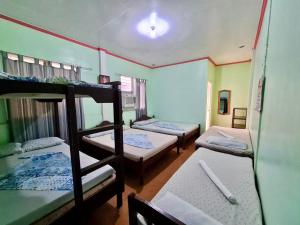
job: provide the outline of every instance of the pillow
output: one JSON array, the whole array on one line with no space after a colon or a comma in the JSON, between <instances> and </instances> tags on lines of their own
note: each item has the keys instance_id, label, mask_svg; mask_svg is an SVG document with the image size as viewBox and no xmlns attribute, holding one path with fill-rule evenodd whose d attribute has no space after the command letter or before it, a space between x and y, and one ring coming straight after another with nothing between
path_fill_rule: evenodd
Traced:
<instances>
[{"instance_id":1,"label":"pillow","mask_svg":"<svg viewBox=\"0 0 300 225\"><path fill-rule=\"evenodd\" d=\"M41 149L54 146L59 145L65 142L61 139L57 137L46 137L48 138L43 138L31 140L24 142L22 146L23 152L26 152Z\"/></svg>"},{"instance_id":2,"label":"pillow","mask_svg":"<svg viewBox=\"0 0 300 225\"><path fill-rule=\"evenodd\" d=\"M134 125L144 126L145 125L151 124L155 122L158 122L160 120L156 119L147 119L149 120L144 120L135 122Z\"/></svg>"},{"instance_id":3,"label":"pillow","mask_svg":"<svg viewBox=\"0 0 300 225\"><path fill-rule=\"evenodd\" d=\"M0 146L0 158L1 158L11 155L22 153L22 144L20 143L7 143L9 144L1 145Z\"/></svg>"}]
</instances>

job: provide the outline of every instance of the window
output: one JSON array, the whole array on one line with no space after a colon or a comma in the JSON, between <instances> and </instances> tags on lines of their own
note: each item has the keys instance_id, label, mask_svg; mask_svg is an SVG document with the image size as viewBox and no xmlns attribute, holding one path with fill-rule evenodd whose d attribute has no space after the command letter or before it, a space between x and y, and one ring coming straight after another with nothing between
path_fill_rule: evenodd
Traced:
<instances>
[{"instance_id":1,"label":"window","mask_svg":"<svg viewBox=\"0 0 300 225\"><path fill-rule=\"evenodd\" d=\"M125 76L121 76L121 84L122 98L122 102L123 110L126 111L131 111L135 110L135 102L134 85L134 79L130 77Z\"/></svg>"},{"instance_id":2,"label":"window","mask_svg":"<svg viewBox=\"0 0 300 225\"><path fill-rule=\"evenodd\" d=\"M124 92L133 92L133 84L132 79L131 77L121 76L121 91Z\"/></svg>"}]
</instances>

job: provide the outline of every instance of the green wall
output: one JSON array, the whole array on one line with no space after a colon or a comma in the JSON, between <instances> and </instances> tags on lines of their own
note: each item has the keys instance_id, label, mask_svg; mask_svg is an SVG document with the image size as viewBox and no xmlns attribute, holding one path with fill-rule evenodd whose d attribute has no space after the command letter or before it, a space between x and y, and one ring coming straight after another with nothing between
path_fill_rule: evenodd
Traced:
<instances>
[{"instance_id":1,"label":"green wall","mask_svg":"<svg viewBox=\"0 0 300 225\"><path fill-rule=\"evenodd\" d=\"M96 84L99 73L99 55L98 51L77 45L72 43L22 26L5 20L0 19L0 50L15 53L62 63L78 65L82 67L81 76L82 80ZM112 81L119 80L119 74L137 77L144 78L151 73L149 69L115 57L107 55L107 69ZM102 110L101 105L97 104L90 98L84 98L83 102L85 117L85 123L87 128L94 126L102 121ZM9 129L7 121L7 117L4 103L0 101L0 144L9 142ZM135 119L135 111L130 112L124 112L124 120L128 123L129 119ZM105 107L103 112L112 116L111 107ZM1 60L0 68L2 71L2 60Z\"/></svg>"},{"instance_id":2,"label":"green wall","mask_svg":"<svg viewBox=\"0 0 300 225\"><path fill-rule=\"evenodd\" d=\"M256 170L260 195L262 202L266 225L280 225L284 224L295 225L300 224L300 193L299 189L300 185L300 117L299 90L300 80L299 71L300 60L299 56L300 48L299 42L300 28L299 23L300 19L299 12L300 4L299 0L283 1L274 0L269 2L264 22L264 27L258 48L255 53L255 59L253 73L253 89L252 96L256 96L257 77L261 77L264 74L266 78L265 93L263 111L260 118L257 112L252 111L251 120L251 134L255 136L257 151L257 161ZM267 31L268 24L270 30L267 49L266 47ZM263 65L266 65L265 72L261 69ZM267 22L270 14L270 24ZM255 103L256 102L252 102L252 110Z\"/></svg>"},{"instance_id":3,"label":"green wall","mask_svg":"<svg viewBox=\"0 0 300 225\"><path fill-rule=\"evenodd\" d=\"M0 50L38 58L70 64L78 65L89 69L82 69L81 76L82 80L95 83L97 80L97 76L99 73L99 65L98 52L94 50L83 47L48 35L1 19L0 22ZM83 103L84 107L86 122L86 126L89 127L101 121L101 112L100 107L93 102L93 100L88 100L84 99Z\"/></svg>"},{"instance_id":4,"label":"green wall","mask_svg":"<svg viewBox=\"0 0 300 225\"><path fill-rule=\"evenodd\" d=\"M106 55L106 66L107 72L111 77L111 81L119 81L120 79L120 75L123 75L131 77L146 79L147 81L147 88L148 90L150 84L148 79L151 72L151 69L126 61L116 57L110 55ZM123 114L123 118L124 122L128 125L130 120L134 120L136 119L136 115L135 111L124 111ZM105 104L104 109L105 119L109 119L111 122L113 119L112 108L112 104ZM147 95L147 99L151 98L149 97L151 96ZM111 106L106 106L106 105L110 105Z\"/></svg>"},{"instance_id":5,"label":"green wall","mask_svg":"<svg viewBox=\"0 0 300 225\"><path fill-rule=\"evenodd\" d=\"M205 130L206 98L206 92L208 76L207 77L208 69L208 63L207 59L202 61L199 61L156 69L151 72L150 82L148 94L150 96L148 104L150 114L153 114L160 119L171 121L194 123L201 123L202 131Z\"/></svg>"},{"instance_id":6,"label":"green wall","mask_svg":"<svg viewBox=\"0 0 300 225\"><path fill-rule=\"evenodd\" d=\"M230 65L218 66L215 69L215 75L214 84L212 119L212 124L225 127L231 127L232 119L232 114L233 108L238 107L248 107L249 95L249 88L251 73L250 74L251 62L234 64ZM218 114L218 92L221 90L231 90L230 115L222 115Z\"/></svg>"}]
</instances>

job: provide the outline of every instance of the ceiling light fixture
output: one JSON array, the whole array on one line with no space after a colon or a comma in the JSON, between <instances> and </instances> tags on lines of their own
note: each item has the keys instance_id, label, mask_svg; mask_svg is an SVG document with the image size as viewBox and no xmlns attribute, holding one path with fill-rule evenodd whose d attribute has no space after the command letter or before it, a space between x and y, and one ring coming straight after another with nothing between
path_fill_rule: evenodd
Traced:
<instances>
[{"instance_id":1,"label":"ceiling light fixture","mask_svg":"<svg viewBox=\"0 0 300 225\"><path fill-rule=\"evenodd\" d=\"M137 29L139 33L144 35L152 39L156 39L156 38L165 34L169 29L169 25L167 21L163 19L158 17L156 12L152 12L149 17L144 19L137 24Z\"/></svg>"}]
</instances>

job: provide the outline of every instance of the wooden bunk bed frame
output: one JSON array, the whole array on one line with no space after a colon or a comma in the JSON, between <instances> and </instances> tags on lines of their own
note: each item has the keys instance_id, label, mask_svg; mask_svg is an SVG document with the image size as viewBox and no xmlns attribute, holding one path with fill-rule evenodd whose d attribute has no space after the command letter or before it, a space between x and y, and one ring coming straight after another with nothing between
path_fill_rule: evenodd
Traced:
<instances>
[{"instance_id":1,"label":"wooden bunk bed frame","mask_svg":"<svg viewBox=\"0 0 300 225\"><path fill-rule=\"evenodd\" d=\"M199 137L200 135L200 131L201 127L199 123L198 126L198 127L189 133L187 134L184 133L182 136L177 136L178 138L179 146L184 149L186 148L190 141ZM132 127L135 122L151 119L156 117L154 115L151 117L150 117L146 115L143 115L139 118L138 118L135 120L134 121L130 120L130 127ZM158 133L162 133L164 132L154 131Z\"/></svg>"},{"instance_id":2,"label":"wooden bunk bed frame","mask_svg":"<svg viewBox=\"0 0 300 225\"><path fill-rule=\"evenodd\" d=\"M64 206L58 210L61 217L61 212L69 211L74 208L77 222L81 221L82 216L80 216L85 210L88 203L95 202L102 204L117 194L117 206L119 209L122 205L122 194L124 190L123 147L122 105L121 99L121 92L119 88L120 82L112 82L107 84L112 86L109 88L90 86L67 85L10 80L0 79L0 96L3 98L9 98L10 96L14 98L20 98L20 94L22 94L21 98L31 98L43 102L54 102L56 104L64 99L66 100L67 120L71 161L73 180L74 199L72 204L66 203L68 210L61 210ZM75 99L77 97L92 97L98 103L113 103L114 109L114 124L85 130L78 130L77 125ZM115 138L115 152L104 157L93 149L90 149L86 143L81 141L82 136L112 129L114 130ZM97 186L90 190L94 194L83 193L82 181L82 177L106 165L111 165L115 171L115 179L96 192ZM98 160L97 162L84 168L80 168L80 158L79 153L80 151ZM41 219L41 221L45 221L49 224L57 219L57 213L53 212ZM47 219L48 216L53 219Z\"/></svg>"},{"instance_id":3,"label":"wooden bunk bed frame","mask_svg":"<svg viewBox=\"0 0 300 225\"><path fill-rule=\"evenodd\" d=\"M179 154L179 143L177 140L177 142L173 144L168 146L164 149L158 153L146 160L143 159L143 157L140 157L139 161L135 161L124 157L124 160L125 168L136 173L138 173L140 186L144 184L144 178L145 170L146 170L154 164L156 163L164 156L173 149L177 147L177 154ZM104 149L94 145L86 142L81 138L81 144L86 146L90 151L91 153L94 152L95 154L99 154L103 157L106 157L110 155L110 151ZM109 126L113 124L109 121L104 121L97 126Z\"/></svg>"}]
</instances>

